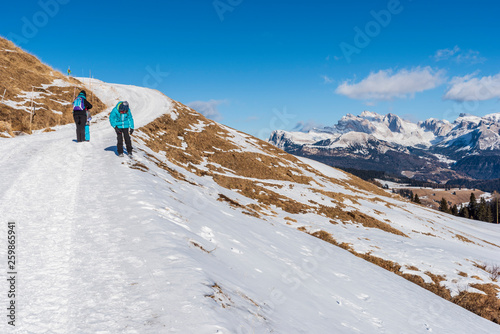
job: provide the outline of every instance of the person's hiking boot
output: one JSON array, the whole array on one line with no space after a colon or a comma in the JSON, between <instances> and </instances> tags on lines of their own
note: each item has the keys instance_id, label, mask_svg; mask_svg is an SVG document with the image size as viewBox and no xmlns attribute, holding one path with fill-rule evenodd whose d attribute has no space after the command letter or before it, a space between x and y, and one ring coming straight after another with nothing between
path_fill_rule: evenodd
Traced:
<instances>
[{"instance_id":1,"label":"person's hiking boot","mask_svg":"<svg viewBox=\"0 0 500 334\"><path fill-rule=\"evenodd\" d=\"M124 154L122 153L118 155L120 156L118 157L124 157Z\"/></svg>"}]
</instances>

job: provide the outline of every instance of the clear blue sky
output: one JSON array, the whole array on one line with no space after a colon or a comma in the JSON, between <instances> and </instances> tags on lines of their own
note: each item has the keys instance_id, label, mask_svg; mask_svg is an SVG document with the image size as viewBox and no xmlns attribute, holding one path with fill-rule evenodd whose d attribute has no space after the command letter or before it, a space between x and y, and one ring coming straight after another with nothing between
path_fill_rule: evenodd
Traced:
<instances>
[{"instance_id":1,"label":"clear blue sky","mask_svg":"<svg viewBox=\"0 0 500 334\"><path fill-rule=\"evenodd\" d=\"M229 0L101 1L41 0L3 3L0 22L0 35L10 39L48 64L64 72L70 66L75 76L88 76L90 69L95 78L108 82L155 87L173 99L192 106L224 124L263 138L276 128L291 130L302 124L331 125L346 113L359 114L365 109L383 114L391 112L412 120L421 120L432 117L453 120L461 112L478 115L499 112L500 82L499 4L495 1L431 1L417 0L363 1L296 1Z\"/></svg>"}]
</instances>

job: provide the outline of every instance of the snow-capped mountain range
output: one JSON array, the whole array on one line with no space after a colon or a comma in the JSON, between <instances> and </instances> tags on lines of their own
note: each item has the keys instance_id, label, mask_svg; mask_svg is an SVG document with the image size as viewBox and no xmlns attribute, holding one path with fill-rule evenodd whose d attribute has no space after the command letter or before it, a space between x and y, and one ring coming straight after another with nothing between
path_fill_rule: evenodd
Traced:
<instances>
[{"instance_id":1,"label":"snow-capped mountain range","mask_svg":"<svg viewBox=\"0 0 500 334\"><path fill-rule=\"evenodd\" d=\"M335 126L320 128L315 128L307 132L293 132L277 130L270 135L269 142L293 154L305 156L336 166L389 171L407 176L438 181L456 178L464 178L491 179L500 177L500 168L498 168L500 147L500 113L483 116L460 115L452 124L446 120L430 119L416 123L404 119L394 114L381 115L374 112L365 111L358 116L349 114L341 118Z\"/></svg>"}]
</instances>

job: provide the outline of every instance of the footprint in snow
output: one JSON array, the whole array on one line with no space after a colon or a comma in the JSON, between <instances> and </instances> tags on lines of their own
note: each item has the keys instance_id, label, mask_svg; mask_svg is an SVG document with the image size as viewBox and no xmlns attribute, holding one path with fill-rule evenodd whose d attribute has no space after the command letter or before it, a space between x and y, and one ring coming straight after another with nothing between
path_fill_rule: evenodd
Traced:
<instances>
[{"instance_id":1,"label":"footprint in snow","mask_svg":"<svg viewBox=\"0 0 500 334\"><path fill-rule=\"evenodd\" d=\"M213 232L209 227L205 226L203 228L202 226L202 231L199 235L203 238L208 241L213 242L214 233Z\"/></svg>"},{"instance_id":2,"label":"footprint in snow","mask_svg":"<svg viewBox=\"0 0 500 334\"><path fill-rule=\"evenodd\" d=\"M334 273L334 275L345 280L346 281L351 281L350 277L344 274L340 273Z\"/></svg>"},{"instance_id":3,"label":"footprint in snow","mask_svg":"<svg viewBox=\"0 0 500 334\"><path fill-rule=\"evenodd\" d=\"M374 326L381 328L383 327L383 321L377 318L372 318L372 322Z\"/></svg>"},{"instance_id":4,"label":"footprint in snow","mask_svg":"<svg viewBox=\"0 0 500 334\"><path fill-rule=\"evenodd\" d=\"M360 294L356 296L358 297L357 298L364 301L368 301L370 298L370 296L365 294Z\"/></svg>"},{"instance_id":5,"label":"footprint in snow","mask_svg":"<svg viewBox=\"0 0 500 334\"><path fill-rule=\"evenodd\" d=\"M243 252L235 248L231 247L231 251L238 254L242 254Z\"/></svg>"}]
</instances>

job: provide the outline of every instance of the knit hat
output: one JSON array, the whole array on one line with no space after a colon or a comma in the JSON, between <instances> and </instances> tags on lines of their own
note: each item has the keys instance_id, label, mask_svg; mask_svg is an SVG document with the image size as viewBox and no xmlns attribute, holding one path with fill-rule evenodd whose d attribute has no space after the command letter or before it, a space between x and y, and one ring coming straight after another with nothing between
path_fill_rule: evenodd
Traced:
<instances>
[{"instance_id":1,"label":"knit hat","mask_svg":"<svg viewBox=\"0 0 500 334\"><path fill-rule=\"evenodd\" d=\"M120 113L127 113L129 110L129 105L127 101L122 102L119 106L119 109L118 109Z\"/></svg>"}]
</instances>

